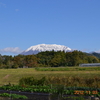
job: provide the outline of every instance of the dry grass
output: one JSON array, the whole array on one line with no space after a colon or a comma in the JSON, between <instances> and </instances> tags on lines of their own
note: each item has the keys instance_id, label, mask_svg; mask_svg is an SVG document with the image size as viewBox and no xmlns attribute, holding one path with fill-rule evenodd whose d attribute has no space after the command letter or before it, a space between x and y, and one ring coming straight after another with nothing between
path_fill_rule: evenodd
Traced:
<instances>
[{"instance_id":1,"label":"dry grass","mask_svg":"<svg viewBox=\"0 0 100 100\"><path fill-rule=\"evenodd\" d=\"M52 78L52 79L56 77L58 77L60 82L61 82L60 79L61 78L66 79L66 77L69 77L70 79L68 80L72 80L71 79L71 77L75 76L77 77L84 78L99 77L100 75L100 71L37 71L33 68L28 68L28 69L23 68L21 69L0 69L0 85L8 84L9 83L14 84L18 84L19 79L21 79L23 77L27 77L32 76L36 78L40 78L44 76L48 78Z\"/></svg>"}]
</instances>

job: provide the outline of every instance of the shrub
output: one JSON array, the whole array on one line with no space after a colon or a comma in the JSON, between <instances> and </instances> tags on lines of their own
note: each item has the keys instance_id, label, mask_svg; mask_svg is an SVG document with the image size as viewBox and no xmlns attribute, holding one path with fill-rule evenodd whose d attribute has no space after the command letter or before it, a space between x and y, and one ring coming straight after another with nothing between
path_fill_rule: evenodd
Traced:
<instances>
[{"instance_id":1,"label":"shrub","mask_svg":"<svg viewBox=\"0 0 100 100\"><path fill-rule=\"evenodd\" d=\"M42 85L42 86L46 84L46 78L44 77L38 80L36 79L33 78L35 77L28 77L24 78L21 78L19 81L19 85L26 85L30 86L35 85Z\"/></svg>"}]
</instances>

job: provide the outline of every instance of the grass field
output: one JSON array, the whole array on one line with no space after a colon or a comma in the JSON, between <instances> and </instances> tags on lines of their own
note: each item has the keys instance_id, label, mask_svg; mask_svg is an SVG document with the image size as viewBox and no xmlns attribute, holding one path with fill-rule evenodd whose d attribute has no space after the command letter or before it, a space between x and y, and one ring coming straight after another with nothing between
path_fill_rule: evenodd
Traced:
<instances>
[{"instance_id":1,"label":"grass field","mask_svg":"<svg viewBox=\"0 0 100 100\"><path fill-rule=\"evenodd\" d=\"M68 68L71 70L63 71L59 71L61 70L55 71L49 71L51 70L45 71L39 71L34 68L27 68L11 69L0 69L0 85L8 84L9 83L14 84L18 84L20 78L21 79L22 77L26 77L33 76L33 77L38 79L44 76L47 78L51 78L53 79L49 79L53 81L54 80L59 78L59 80L63 78L64 79L66 80L68 78L69 81L72 77L83 78L90 78L90 79L94 77L97 77L98 81L100 79L98 79L100 76L100 68L96 67L85 67L85 69L82 67L84 70L80 69L82 70L78 70L79 67L70 67L72 68ZM61 81L63 81L62 79Z\"/></svg>"}]
</instances>

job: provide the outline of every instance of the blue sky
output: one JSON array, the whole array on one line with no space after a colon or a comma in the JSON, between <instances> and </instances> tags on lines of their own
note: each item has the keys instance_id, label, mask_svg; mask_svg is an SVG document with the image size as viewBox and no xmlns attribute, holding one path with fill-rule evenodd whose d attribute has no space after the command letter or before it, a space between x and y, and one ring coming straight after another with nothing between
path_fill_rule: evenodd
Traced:
<instances>
[{"instance_id":1,"label":"blue sky","mask_svg":"<svg viewBox=\"0 0 100 100\"><path fill-rule=\"evenodd\" d=\"M74 49L80 50L88 52L95 51L100 51L100 24L100 0L0 0L0 54L10 54L15 55L13 54L18 54L22 51L25 50L31 46L44 43L47 44L56 44L68 46L69 48Z\"/></svg>"}]
</instances>

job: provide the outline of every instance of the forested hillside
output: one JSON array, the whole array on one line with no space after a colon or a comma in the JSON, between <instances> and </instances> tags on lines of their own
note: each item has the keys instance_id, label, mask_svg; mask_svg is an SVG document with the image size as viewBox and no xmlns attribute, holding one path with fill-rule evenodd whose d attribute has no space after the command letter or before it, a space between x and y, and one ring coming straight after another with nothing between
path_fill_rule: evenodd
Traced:
<instances>
[{"instance_id":1,"label":"forested hillside","mask_svg":"<svg viewBox=\"0 0 100 100\"><path fill-rule=\"evenodd\" d=\"M0 55L0 68L19 68L17 67L22 68L23 66L26 67L31 67L29 68L34 67L55 67L64 66L62 67L67 66L77 66L81 63L99 63L100 61L100 59L92 55L87 55L87 54L80 51L67 52L61 51L44 51L46 52L41 52L35 55L19 55L12 57L14 56Z\"/></svg>"},{"instance_id":2,"label":"forested hillside","mask_svg":"<svg viewBox=\"0 0 100 100\"><path fill-rule=\"evenodd\" d=\"M93 52L92 55L97 56L95 57L100 58L100 53Z\"/></svg>"}]
</instances>

